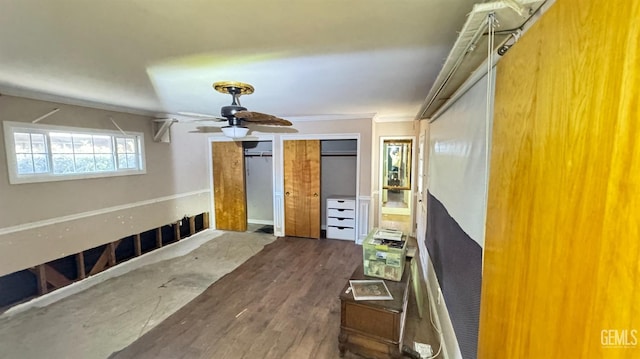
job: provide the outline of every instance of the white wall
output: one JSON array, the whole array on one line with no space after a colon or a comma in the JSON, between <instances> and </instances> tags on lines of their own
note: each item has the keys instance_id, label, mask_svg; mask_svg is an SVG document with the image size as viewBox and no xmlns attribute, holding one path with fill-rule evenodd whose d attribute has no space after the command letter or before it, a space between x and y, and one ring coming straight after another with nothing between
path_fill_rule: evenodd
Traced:
<instances>
[{"instance_id":1,"label":"white wall","mask_svg":"<svg viewBox=\"0 0 640 359\"><path fill-rule=\"evenodd\" d=\"M486 201L488 170L487 149L490 142L491 117L486 124L487 96L487 77L485 76L472 87L444 113L430 124L430 149L428 184L429 192L441 201L451 215L466 233L482 247L484 243L484 231L486 212Z\"/></svg>"},{"instance_id":2,"label":"white wall","mask_svg":"<svg viewBox=\"0 0 640 359\"><path fill-rule=\"evenodd\" d=\"M426 149L428 156L427 186L430 193L441 201L449 213L466 233L483 248L484 242L484 232L486 212L486 198L488 166L487 154L489 150L492 113L492 107L487 120L487 108L493 101L487 102L487 76L473 86L435 121L428 125L429 141L429 145ZM462 359L460 348L434 268L422 237L419 241L422 265L428 288L432 312L442 333L444 357L449 358Z\"/></svg>"},{"instance_id":3,"label":"white wall","mask_svg":"<svg viewBox=\"0 0 640 359\"><path fill-rule=\"evenodd\" d=\"M246 156L245 161L246 185L247 207L247 217L249 223L266 224L273 224L273 160L271 156Z\"/></svg>"},{"instance_id":4,"label":"white wall","mask_svg":"<svg viewBox=\"0 0 640 359\"><path fill-rule=\"evenodd\" d=\"M355 197L356 193L356 156L323 156L321 159L321 223L324 229L326 226L326 199L331 196L346 196Z\"/></svg>"}]
</instances>

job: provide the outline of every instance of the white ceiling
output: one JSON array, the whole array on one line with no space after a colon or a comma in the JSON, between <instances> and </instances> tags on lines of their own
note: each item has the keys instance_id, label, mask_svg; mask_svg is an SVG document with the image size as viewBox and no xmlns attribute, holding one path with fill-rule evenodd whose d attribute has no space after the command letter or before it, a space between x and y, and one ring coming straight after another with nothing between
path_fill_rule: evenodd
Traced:
<instances>
[{"instance_id":1,"label":"white ceiling","mask_svg":"<svg viewBox=\"0 0 640 359\"><path fill-rule=\"evenodd\" d=\"M465 21L465 16L479 0L271 0L267 1L161 0L0 0L0 93L153 114L187 112L218 114L220 106L230 104L230 97L214 91L211 86L214 81L229 80L248 82L255 87L255 94L242 97L242 104L250 110L265 112L293 120L305 118L353 118L372 117L379 121L408 120L414 119Z\"/></svg>"}]
</instances>

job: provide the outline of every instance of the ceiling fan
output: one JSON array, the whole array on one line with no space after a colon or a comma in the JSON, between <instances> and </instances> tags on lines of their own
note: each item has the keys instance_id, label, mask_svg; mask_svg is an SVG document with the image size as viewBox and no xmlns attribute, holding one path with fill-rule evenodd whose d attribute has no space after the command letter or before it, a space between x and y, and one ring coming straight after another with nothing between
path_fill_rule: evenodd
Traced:
<instances>
[{"instance_id":1,"label":"ceiling fan","mask_svg":"<svg viewBox=\"0 0 640 359\"><path fill-rule=\"evenodd\" d=\"M290 121L268 114L252 111L248 111L246 107L241 106L239 99L240 95L248 95L253 93L254 89L252 85L245 83L233 81L222 81L213 83L213 88L220 93L229 94L232 96L232 104L221 107L221 117L214 117L203 119L205 121L227 121L229 125L219 128L225 136L233 138L241 138L245 137L250 129L264 130L265 126L292 126ZM201 116L201 115L189 113L181 113L185 115L190 115ZM200 132L214 132L208 130Z\"/></svg>"}]
</instances>

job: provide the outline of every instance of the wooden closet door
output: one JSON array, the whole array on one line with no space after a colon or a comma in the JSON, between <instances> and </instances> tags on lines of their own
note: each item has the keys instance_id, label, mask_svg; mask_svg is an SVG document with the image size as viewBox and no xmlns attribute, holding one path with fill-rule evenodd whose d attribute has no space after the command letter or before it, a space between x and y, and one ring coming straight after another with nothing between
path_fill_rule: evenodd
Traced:
<instances>
[{"instance_id":1,"label":"wooden closet door","mask_svg":"<svg viewBox=\"0 0 640 359\"><path fill-rule=\"evenodd\" d=\"M247 231L247 216L246 199L244 154L242 142L228 141L230 142L212 142L212 160L216 229L222 230L239 231Z\"/></svg>"},{"instance_id":2,"label":"wooden closet door","mask_svg":"<svg viewBox=\"0 0 640 359\"><path fill-rule=\"evenodd\" d=\"M285 235L290 236L314 238L320 238L320 140L286 140L284 144L284 186L285 194L284 198L285 210Z\"/></svg>"}]
</instances>

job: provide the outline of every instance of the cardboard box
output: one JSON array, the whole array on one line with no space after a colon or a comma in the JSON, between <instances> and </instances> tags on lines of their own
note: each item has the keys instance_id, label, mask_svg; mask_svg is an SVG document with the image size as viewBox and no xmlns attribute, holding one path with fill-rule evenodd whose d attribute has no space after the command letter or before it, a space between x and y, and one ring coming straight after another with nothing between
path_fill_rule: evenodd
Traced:
<instances>
[{"instance_id":1,"label":"cardboard box","mask_svg":"<svg viewBox=\"0 0 640 359\"><path fill-rule=\"evenodd\" d=\"M401 280L405 264L407 249L406 235L402 241L394 241L375 239L374 234L378 229L374 228L363 242L363 255L364 275L369 276L376 277L390 280L399 281Z\"/></svg>"}]
</instances>

